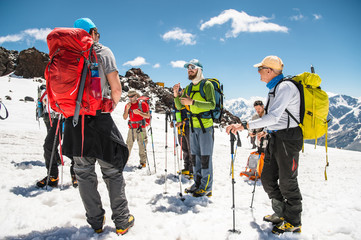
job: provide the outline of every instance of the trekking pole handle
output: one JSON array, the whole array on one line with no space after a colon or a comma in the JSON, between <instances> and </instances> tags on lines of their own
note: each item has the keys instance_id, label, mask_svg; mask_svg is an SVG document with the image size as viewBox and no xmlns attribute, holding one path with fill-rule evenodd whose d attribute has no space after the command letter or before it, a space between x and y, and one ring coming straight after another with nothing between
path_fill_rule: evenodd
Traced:
<instances>
[{"instance_id":1,"label":"trekking pole handle","mask_svg":"<svg viewBox=\"0 0 361 240\"><path fill-rule=\"evenodd\" d=\"M237 133L237 145L238 147L242 147L242 144L240 138L238 130Z\"/></svg>"},{"instance_id":2,"label":"trekking pole handle","mask_svg":"<svg viewBox=\"0 0 361 240\"><path fill-rule=\"evenodd\" d=\"M168 123L169 113L170 115L169 111L166 111L165 116L165 131L167 134L168 130L168 124L167 126Z\"/></svg>"},{"instance_id":3,"label":"trekking pole handle","mask_svg":"<svg viewBox=\"0 0 361 240\"><path fill-rule=\"evenodd\" d=\"M236 139L235 135L232 133L230 133L230 137L231 147L231 154L234 154L234 143Z\"/></svg>"}]
</instances>

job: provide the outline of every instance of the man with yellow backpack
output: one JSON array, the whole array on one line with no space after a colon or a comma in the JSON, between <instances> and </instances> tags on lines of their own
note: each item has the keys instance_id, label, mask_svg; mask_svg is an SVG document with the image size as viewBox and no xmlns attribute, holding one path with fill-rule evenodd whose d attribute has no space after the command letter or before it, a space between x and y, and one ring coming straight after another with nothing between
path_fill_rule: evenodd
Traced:
<instances>
[{"instance_id":1,"label":"man with yellow backpack","mask_svg":"<svg viewBox=\"0 0 361 240\"><path fill-rule=\"evenodd\" d=\"M266 114L260 118L256 120L248 122L247 128L253 129L267 127L268 136L268 140L261 179L264 189L272 201L273 214L265 216L264 220L276 224L273 228L272 233L279 234L286 232L301 232L301 227L302 197L297 182L299 155L303 145L303 141L302 130L295 121L291 119L285 110L288 109L295 117L299 119L300 113L300 92L294 84L288 81L281 81L285 78L282 73L284 65L281 59L276 56L267 56L261 63L254 65L258 70L261 77L261 81L265 82L270 90L266 107ZM246 128L241 124L231 124L226 129L227 133L233 133ZM275 88L278 83L277 89L275 93Z\"/></svg>"},{"instance_id":2,"label":"man with yellow backpack","mask_svg":"<svg viewBox=\"0 0 361 240\"><path fill-rule=\"evenodd\" d=\"M227 133L234 133L240 130L251 128L267 127L268 137L268 144L265 153L264 165L261 178L264 189L272 201L273 214L264 216L264 221L271 222L274 226L271 233L278 234L286 232L301 233L301 227L302 197L299 189L297 180L299 159L299 152L303 147L303 139L316 139L326 134L326 154L327 152L327 131L328 97L326 93L319 88L321 80L317 74L311 73L304 73L291 78L284 78L282 73L284 64L278 56L267 56L261 63L254 65L258 70L261 77L261 81L265 82L270 90L266 107L266 114L259 119L246 123L229 125L226 129Z\"/></svg>"}]
</instances>

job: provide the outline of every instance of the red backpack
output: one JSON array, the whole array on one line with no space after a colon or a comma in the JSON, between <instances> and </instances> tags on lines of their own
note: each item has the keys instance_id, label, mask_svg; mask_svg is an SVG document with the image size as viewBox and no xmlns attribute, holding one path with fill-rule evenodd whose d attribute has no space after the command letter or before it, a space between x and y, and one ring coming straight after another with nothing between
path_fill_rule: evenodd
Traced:
<instances>
[{"instance_id":1,"label":"red backpack","mask_svg":"<svg viewBox=\"0 0 361 240\"><path fill-rule=\"evenodd\" d=\"M47 35L47 41L49 49L50 62L48 64L45 71L46 85L50 107L55 111L62 114L66 118L74 116L73 121L74 127L77 123L79 114L96 116L98 110L102 110L102 97L101 80L98 74L98 66L96 54L93 48L93 39L85 30L74 28L56 28Z\"/></svg>"},{"instance_id":2,"label":"red backpack","mask_svg":"<svg viewBox=\"0 0 361 240\"><path fill-rule=\"evenodd\" d=\"M142 96L137 99L138 103L138 110L143 111L142 104L144 101L148 106L149 108L150 106L150 101L149 103L150 98L145 96ZM145 127L149 126L151 121L151 117L147 119L145 118L142 120L137 122L131 121L128 122L128 126L130 124L139 124L143 125L145 124ZM129 113L133 110L129 109ZM143 120L145 120L145 122L144 124Z\"/></svg>"},{"instance_id":3,"label":"red backpack","mask_svg":"<svg viewBox=\"0 0 361 240\"><path fill-rule=\"evenodd\" d=\"M146 102L149 108L150 106L150 98L145 96L142 96L138 98L138 102L139 110L142 111L143 111L142 108L142 102ZM146 123L145 127L146 125L146 127L150 125L151 117L147 119L145 119Z\"/></svg>"}]
</instances>

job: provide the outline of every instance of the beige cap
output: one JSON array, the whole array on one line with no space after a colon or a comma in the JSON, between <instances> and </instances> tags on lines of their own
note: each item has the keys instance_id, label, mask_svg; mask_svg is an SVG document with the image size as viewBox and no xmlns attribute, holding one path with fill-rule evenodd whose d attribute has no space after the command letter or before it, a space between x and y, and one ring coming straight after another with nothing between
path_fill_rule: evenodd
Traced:
<instances>
[{"instance_id":1,"label":"beige cap","mask_svg":"<svg viewBox=\"0 0 361 240\"><path fill-rule=\"evenodd\" d=\"M128 96L132 96L137 95L139 98L140 95L134 90L129 90L128 93L127 97Z\"/></svg>"},{"instance_id":2,"label":"beige cap","mask_svg":"<svg viewBox=\"0 0 361 240\"><path fill-rule=\"evenodd\" d=\"M260 67L262 66L271 68L275 70L283 70L284 65L283 64L282 60L279 57L275 56L268 56L264 58L261 63L255 64L254 67Z\"/></svg>"}]
</instances>

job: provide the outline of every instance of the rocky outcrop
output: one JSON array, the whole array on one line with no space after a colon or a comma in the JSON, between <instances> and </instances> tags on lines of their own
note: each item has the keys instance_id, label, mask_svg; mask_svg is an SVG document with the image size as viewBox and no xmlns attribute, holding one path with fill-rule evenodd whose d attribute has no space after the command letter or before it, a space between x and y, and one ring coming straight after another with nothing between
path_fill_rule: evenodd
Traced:
<instances>
[{"instance_id":1,"label":"rocky outcrop","mask_svg":"<svg viewBox=\"0 0 361 240\"><path fill-rule=\"evenodd\" d=\"M2 47L0 47L0 76L3 76L8 74L14 71L16 67L16 61L18 57L18 51L10 50L8 50Z\"/></svg>"},{"instance_id":2,"label":"rocky outcrop","mask_svg":"<svg viewBox=\"0 0 361 240\"><path fill-rule=\"evenodd\" d=\"M39 51L35 48L34 47L21 51L20 53L17 60L17 65L15 69L15 73L14 74L18 76L22 76L25 78L44 77L44 71L46 66L49 61L49 57L48 54L43 53Z\"/></svg>"}]
</instances>

